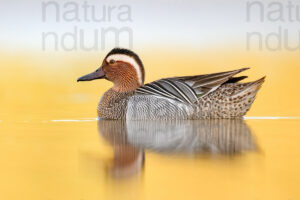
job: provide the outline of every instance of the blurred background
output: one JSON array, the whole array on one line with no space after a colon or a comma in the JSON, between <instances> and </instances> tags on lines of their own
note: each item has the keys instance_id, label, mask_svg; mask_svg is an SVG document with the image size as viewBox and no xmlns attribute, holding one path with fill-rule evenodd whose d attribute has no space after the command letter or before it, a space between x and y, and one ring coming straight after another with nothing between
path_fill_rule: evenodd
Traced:
<instances>
[{"instance_id":1,"label":"blurred background","mask_svg":"<svg viewBox=\"0 0 300 200\"><path fill-rule=\"evenodd\" d=\"M0 199L7 199L167 199L171 198L208 199L295 199L300 198L298 190L299 182L299 149L299 122L295 120L287 121L265 121L251 120L247 123L253 126L259 142L263 147L260 154L251 154L245 157L212 159L205 157L197 160L182 158L175 159L146 152L146 165L143 174L127 181L116 181L108 178L107 171L111 166L112 150L104 139L100 139L95 121L97 104L103 92L112 86L108 81L103 80L81 83L76 82L77 78L98 68L106 54L116 46L133 49L141 58L146 69L146 83L165 77L204 74L250 67L243 75L249 75L248 81L254 81L266 75L266 81L246 117L300 117L300 107L299 79L300 71L300 2L296 0L288 1L200 0L91 0L85 1L69 0L1 0L0 5L0 111L0 156L1 162Z\"/></svg>"},{"instance_id":2,"label":"blurred background","mask_svg":"<svg viewBox=\"0 0 300 200\"><path fill-rule=\"evenodd\" d=\"M164 77L212 73L246 67L252 68L243 74L249 75L249 82L266 75L267 80L247 116L299 116L300 104L299 84L300 64L299 53L300 49L298 9L299 5L298 1L283 2L263 1L178 1L119 1L91 0L86 2L78 1L46 1L32 0L28 1L12 0L1 2L0 22L2 28L0 37L1 65L1 116L6 119L33 119L43 115L46 119L89 117L96 117L95 108L102 93L112 85L104 80L76 84L76 78L94 70L100 65L106 53L116 46L132 49L139 54L146 68L146 83Z\"/></svg>"}]
</instances>

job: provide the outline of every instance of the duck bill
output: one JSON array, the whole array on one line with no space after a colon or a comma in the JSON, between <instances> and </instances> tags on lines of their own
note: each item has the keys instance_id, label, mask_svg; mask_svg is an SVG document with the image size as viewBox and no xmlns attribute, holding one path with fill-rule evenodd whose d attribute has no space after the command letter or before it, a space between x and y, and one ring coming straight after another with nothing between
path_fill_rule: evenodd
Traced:
<instances>
[{"instance_id":1,"label":"duck bill","mask_svg":"<svg viewBox=\"0 0 300 200\"><path fill-rule=\"evenodd\" d=\"M100 68L96 70L96 71L89 74L83 76L77 79L77 82L82 81L90 81L92 80L105 78L105 75L102 69L102 67L100 67Z\"/></svg>"}]
</instances>

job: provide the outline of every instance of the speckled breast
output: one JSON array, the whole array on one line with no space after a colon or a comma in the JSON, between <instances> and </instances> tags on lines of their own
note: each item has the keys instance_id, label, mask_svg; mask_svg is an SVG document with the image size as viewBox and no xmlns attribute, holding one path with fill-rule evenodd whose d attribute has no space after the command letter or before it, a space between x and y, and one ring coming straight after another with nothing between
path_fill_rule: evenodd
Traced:
<instances>
[{"instance_id":1,"label":"speckled breast","mask_svg":"<svg viewBox=\"0 0 300 200\"><path fill-rule=\"evenodd\" d=\"M127 106L129 98L130 97L135 93L133 92L117 92L112 89L110 89L104 93L99 102L97 110L98 111L98 115L100 118L109 119L125 119L126 115Z\"/></svg>"}]
</instances>

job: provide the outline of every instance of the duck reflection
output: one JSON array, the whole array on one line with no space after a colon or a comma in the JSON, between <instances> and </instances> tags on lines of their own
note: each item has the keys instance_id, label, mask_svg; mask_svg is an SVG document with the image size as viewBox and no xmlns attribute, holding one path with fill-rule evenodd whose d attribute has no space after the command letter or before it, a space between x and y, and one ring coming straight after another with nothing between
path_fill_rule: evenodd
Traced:
<instances>
[{"instance_id":1,"label":"duck reflection","mask_svg":"<svg viewBox=\"0 0 300 200\"><path fill-rule=\"evenodd\" d=\"M112 145L114 153L114 162L111 171L114 176L120 177L129 176L137 173L142 169L144 162L144 150L168 154L199 155L203 153L216 154L231 154L229 155L239 154L245 151L252 151L256 149L255 141L250 129L242 119L218 119L214 120L193 120L171 121L134 121L112 120L98 120L98 128L100 135L108 141Z\"/></svg>"},{"instance_id":2,"label":"duck reflection","mask_svg":"<svg viewBox=\"0 0 300 200\"><path fill-rule=\"evenodd\" d=\"M131 176L137 173L142 169L144 162L144 150L136 147L130 144L127 139L127 134L126 121L120 120L98 120L98 129L101 136L105 139L111 144L113 148L114 156L113 165L109 171L111 172L113 176L118 178Z\"/></svg>"}]
</instances>

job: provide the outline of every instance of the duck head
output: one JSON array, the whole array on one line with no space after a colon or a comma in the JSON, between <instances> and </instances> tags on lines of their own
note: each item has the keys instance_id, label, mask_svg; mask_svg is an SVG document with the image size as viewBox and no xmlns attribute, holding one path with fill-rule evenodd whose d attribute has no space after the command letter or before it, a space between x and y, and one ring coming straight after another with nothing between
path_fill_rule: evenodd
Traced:
<instances>
[{"instance_id":1,"label":"duck head","mask_svg":"<svg viewBox=\"0 0 300 200\"><path fill-rule=\"evenodd\" d=\"M143 85L144 81L145 74L143 65L140 59L137 54L130 50L126 49L119 48L115 48L109 52L104 59L101 66L95 71L79 78L77 81L89 81L97 79L105 79L110 81L114 83L113 90L120 92L132 91Z\"/></svg>"}]
</instances>

